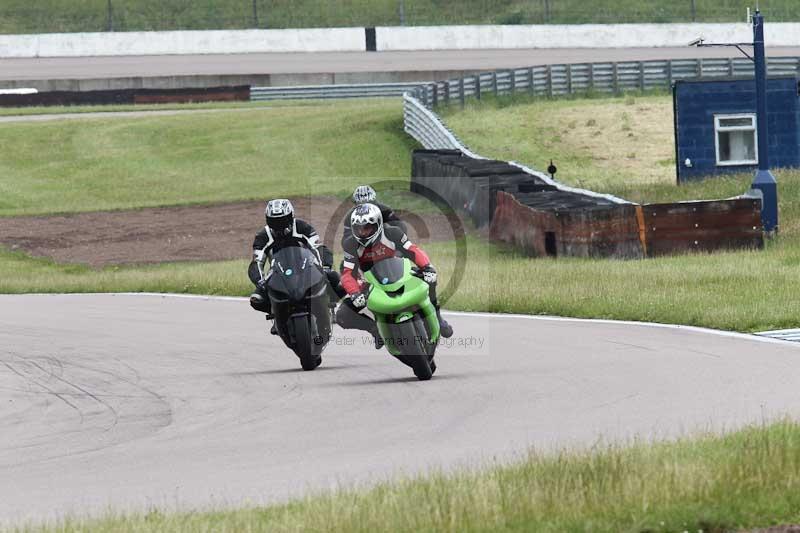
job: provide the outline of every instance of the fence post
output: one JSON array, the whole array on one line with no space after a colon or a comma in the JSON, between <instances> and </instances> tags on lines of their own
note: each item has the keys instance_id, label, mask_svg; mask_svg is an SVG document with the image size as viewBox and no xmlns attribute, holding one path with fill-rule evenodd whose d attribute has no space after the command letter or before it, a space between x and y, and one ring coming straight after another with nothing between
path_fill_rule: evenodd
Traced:
<instances>
[{"instance_id":1,"label":"fence post","mask_svg":"<svg viewBox=\"0 0 800 533\"><path fill-rule=\"evenodd\" d=\"M528 69L529 88L529 92L531 95L535 95L534 71L534 70L533 66Z\"/></svg>"},{"instance_id":2,"label":"fence post","mask_svg":"<svg viewBox=\"0 0 800 533\"><path fill-rule=\"evenodd\" d=\"M700 58L696 60L696 75L699 79L703 77L703 62L702 58Z\"/></svg>"},{"instance_id":3,"label":"fence post","mask_svg":"<svg viewBox=\"0 0 800 533\"><path fill-rule=\"evenodd\" d=\"M643 92L645 91L645 65L644 61L640 61L639 64L639 83L640 91Z\"/></svg>"},{"instance_id":4,"label":"fence post","mask_svg":"<svg viewBox=\"0 0 800 533\"><path fill-rule=\"evenodd\" d=\"M398 10L400 22L400 26L405 26L405 4L404 0L399 0Z\"/></svg>"},{"instance_id":5,"label":"fence post","mask_svg":"<svg viewBox=\"0 0 800 533\"><path fill-rule=\"evenodd\" d=\"M668 63L668 75L667 79L668 83L668 88L671 88L674 82L674 73L673 60L669 60Z\"/></svg>"},{"instance_id":6,"label":"fence post","mask_svg":"<svg viewBox=\"0 0 800 533\"><path fill-rule=\"evenodd\" d=\"M729 58L728 61L728 73L730 77L734 76L734 63L733 58Z\"/></svg>"},{"instance_id":7,"label":"fence post","mask_svg":"<svg viewBox=\"0 0 800 533\"><path fill-rule=\"evenodd\" d=\"M113 11L112 0L107 0L107 32L114 32L113 23Z\"/></svg>"},{"instance_id":8,"label":"fence post","mask_svg":"<svg viewBox=\"0 0 800 533\"><path fill-rule=\"evenodd\" d=\"M444 82L444 95L445 105L449 106L450 102L450 81L449 79L445 81Z\"/></svg>"},{"instance_id":9,"label":"fence post","mask_svg":"<svg viewBox=\"0 0 800 533\"><path fill-rule=\"evenodd\" d=\"M481 75L476 73L475 78L475 89L476 99L480 101L482 96L481 91Z\"/></svg>"},{"instance_id":10,"label":"fence post","mask_svg":"<svg viewBox=\"0 0 800 533\"><path fill-rule=\"evenodd\" d=\"M260 28L259 19L257 1L258 0L252 0L253 24L254 23L254 28Z\"/></svg>"},{"instance_id":11,"label":"fence post","mask_svg":"<svg viewBox=\"0 0 800 533\"><path fill-rule=\"evenodd\" d=\"M572 65L568 63L566 72L567 76L567 92L570 97L573 93L573 82Z\"/></svg>"},{"instance_id":12,"label":"fence post","mask_svg":"<svg viewBox=\"0 0 800 533\"><path fill-rule=\"evenodd\" d=\"M498 95L498 88L497 71L493 71L492 74L492 83L493 91L496 98Z\"/></svg>"},{"instance_id":13,"label":"fence post","mask_svg":"<svg viewBox=\"0 0 800 533\"><path fill-rule=\"evenodd\" d=\"M595 78L594 63L589 63L589 74L588 87L590 92L593 92L595 85Z\"/></svg>"},{"instance_id":14,"label":"fence post","mask_svg":"<svg viewBox=\"0 0 800 533\"><path fill-rule=\"evenodd\" d=\"M548 64L546 72L547 74L546 78L547 88L547 93L548 97L552 98L553 94L553 87L552 70L552 66Z\"/></svg>"},{"instance_id":15,"label":"fence post","mask_svg":"<svg viewBox=\"0 0 800 533\"><path fill-rule=\"evenodd\" d=\"M436 108L438 105L438 83L433 83L432 86L432 108Z\"/></svg>"},{"instance_id":16,"label":"fence post","mask_svg":"<svg viewBox=\"0 0 800 533\"><path fill-rule=\"evenodd\" d=\"M612 63L612 68L613 88L614 94L619 94L619 83L618 68L618 64L615 62Z\"/></svg>"},{"instance_id":17,"label":"fence post","mask_svg":"<svg viewBox=\"0 0 800 533\"><path fill-rule=\"evenodd\" d=\"M696 0L691 0L691 18L692 22L696 22L697 13L696 8Z\"/></svg>"},{"instance_id":18,"label":"fence post","mask_svg":"<svg viewBox=\"0 0 800 533\"><path fill-rule=\"evenodd\" d=\"M465 106L465 80L462 76L459 80L459 93L460 107L463 109Z\"/></svg>"},{"instance_id":19,"label":"fence post","mask_svg":"<svg viewBox=\"0 0 800 533\"><path fill-rule=\"evenodd\" d=\"M513 68L510 72L510 90L512 95L516 93L516 73L514 69Z\"/></svg>"}]
</instances>

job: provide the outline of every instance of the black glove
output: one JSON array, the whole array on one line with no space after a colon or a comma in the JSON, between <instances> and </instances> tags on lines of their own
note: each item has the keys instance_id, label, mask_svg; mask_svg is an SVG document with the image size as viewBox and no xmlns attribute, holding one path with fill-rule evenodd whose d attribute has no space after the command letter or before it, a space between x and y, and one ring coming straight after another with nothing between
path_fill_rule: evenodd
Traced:
<instances>
[{"instance_id":1,"label":"black glove","mask_svg":"<svg viewBox=\"0 0 800 533\"><path fill-rule=\"evenodd\" d=\"M362 309L362 308L366 307L367 303L368 294L365 290L356 294L351 295L351 301L354 307L358 309Z\"/></svg>"},{"instance_id":2,"label":"black glove","mask_svg":"<svg viewBox=\"0 0 800 533\"><path fill-rule=\"evenodd\" d=\"M256 285L258 292L265 294L267 294L267 286L268 280L266 279L260 279Z\"/></svg>"},{"instance_id":3,"label":"black glove","mask_svg":"<svg viewBox=\"0 0 800 533\"><path fill-rule=\"evenodd\" d=\"M431 265L429 265L422 269L422 275L425 282L429 284L434 284L437 282L438 276L436 269Z\"/></svg>"}]
</instances>

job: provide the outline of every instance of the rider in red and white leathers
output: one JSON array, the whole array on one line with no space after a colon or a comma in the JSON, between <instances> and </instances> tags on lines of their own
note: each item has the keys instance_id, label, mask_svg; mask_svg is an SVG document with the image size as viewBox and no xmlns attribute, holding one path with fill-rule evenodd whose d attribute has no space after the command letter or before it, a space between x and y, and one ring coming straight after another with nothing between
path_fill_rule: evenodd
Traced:
<instances>
[{"instance_id":1,"label":"rider in red and white leathers","mask_svg":"<svg viewBox=\"0 0 800 533\"><path fill-rule=\"evenodd\" d=\"M403 230L393 226L384 226L380 208L372 204L362 204L354 210L351 220L352 233L343 239L344 259L341 284L349 297L344 299L337 313L337 324L346 329L358 329L370 332L375 338L377 348L382 345L375 321L363 314L367 300L366 283L361 274L371 269L376 262L389 257L401 256L410 258L421 271L423 278L429 285L429 297L436 310L441 328L441 335L446 338L453 335L452 327L441 317L436 291L437 273L428 256L421 248L411 242Z\"/></svg>"}]
</instances>

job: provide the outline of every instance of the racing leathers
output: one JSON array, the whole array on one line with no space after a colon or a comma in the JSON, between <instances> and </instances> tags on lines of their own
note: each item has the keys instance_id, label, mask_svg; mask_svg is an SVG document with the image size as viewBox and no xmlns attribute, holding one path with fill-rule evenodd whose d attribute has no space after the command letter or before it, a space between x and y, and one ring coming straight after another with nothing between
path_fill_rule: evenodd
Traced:
<instances>
[{"instance_id":1,"label":"racing leathers","mask_svg":"<svg viewBox=\"0 0 800 533\"><path fill-rule=\"evenodd\" d=\"M248 268L248 276L256 288L254 293L250 300L251 305L254 309L270 314L271 306L266 287L271 272L269 263L274 253L281 249L292 246L298 246L305 247L315 252L323 267L333 290L338 294L342 291L339 287L339 274L332 270L333 255L329 248L321 243L316 230L308 223L300 219L295 219L291 235L281 236L276 236L269 226L265 226L256 234L253 244L253 256Z\"/></svg>"},{"instance_id":2,"label":"racing leathers","mask_svg":"<svg viewBox=\"0 0 800 533\"><path fill-rule=\"evenodd\" d=\"M376 262L386 258L400 256L408 258L426 274L426 278L436 280L435 271L427 254L420 248L411 242L403 230L397 227L385 225L379 240L365 247L358 243L352 233L343 239L344 260L341 284L349 297L344 299L337 312L336 321L343 329L357 329L367 331L372 334L378 348L382 344L375 321L361 312L365 309L367 296L366 291L367 285L361 273L371 269ZM436 282L432 280L429 284L429 298L436 309L437 315L442 326L443 336L448 337L452 335L452 328L441 318L436 291Z\"/></svg>"}]
</instances>

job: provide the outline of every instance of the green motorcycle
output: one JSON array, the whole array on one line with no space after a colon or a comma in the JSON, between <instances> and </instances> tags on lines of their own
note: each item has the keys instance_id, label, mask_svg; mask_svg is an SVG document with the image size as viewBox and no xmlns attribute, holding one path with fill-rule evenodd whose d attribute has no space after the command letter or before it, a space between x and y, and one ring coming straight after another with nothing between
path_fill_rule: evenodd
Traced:
<instances>
[{"instance_id":1,"label":"green motorcycle","mask_svg":"<svg viewBox=\"0 0 800 533\"><path fill-rule=\"evenodd\" d=\"M433 360L440 335L440 328L435 309L429 298L429 286L421 277L421 272L406 258L393 257L376 262L364 276L371 287L367 306L375 317L379 332L391 354L405 364L411 367L419 380L430 380L437 367Z\"/></svg>"}]
</instances>

